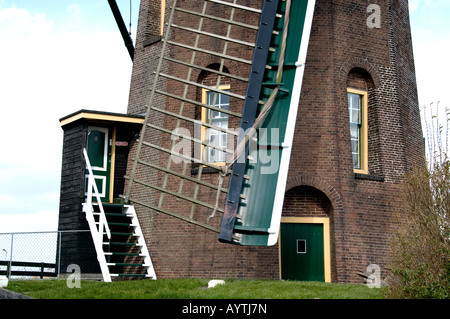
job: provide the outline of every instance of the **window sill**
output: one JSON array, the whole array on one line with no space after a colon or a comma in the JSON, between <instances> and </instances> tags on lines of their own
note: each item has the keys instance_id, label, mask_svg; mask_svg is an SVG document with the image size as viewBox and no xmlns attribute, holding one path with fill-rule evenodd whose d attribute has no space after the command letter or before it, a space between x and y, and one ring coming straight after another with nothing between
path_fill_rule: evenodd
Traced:
<instances>
[{"instance_id":1,"label":"window sill","mask_svg":"<svg viewBox=\"0 0 450 319\"><path fill-rule=\"evenodd\" d=\"M360 180L367 180L371 181L384 182L385 180L384 176L379 176L368 174L354 173L354 178Z\"/></svg>"}]
</instances>

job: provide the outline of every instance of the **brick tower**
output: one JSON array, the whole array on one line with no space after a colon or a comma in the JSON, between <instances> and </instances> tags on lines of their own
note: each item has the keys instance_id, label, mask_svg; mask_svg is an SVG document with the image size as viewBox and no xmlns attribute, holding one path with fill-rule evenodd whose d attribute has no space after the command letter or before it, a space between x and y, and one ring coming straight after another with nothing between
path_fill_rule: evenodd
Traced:
<instances>
[{"instance_id":1,"label":"brick tower","mask_svg":"<svg viewBox=\"0 0 450 319\"><path fill-rule=\"evenodd\" d=\"M142 153L143 161L150 165L137 168L135 174L142 182L134 185L132 192L145 237L159 278L186 277L258 278L331 281L336 282L363 282L356 272L376 263L382 271L388 256L389 239L399 222L400 184L403 174L414 165L424 160L424 150L418 102L407 0L382 0L334 1L316 0L286 186L279 241L272 247L244 247L220 243L213 231L197 226L188 217L170 216L156 203L163 202L181 212L186 209L188 214L201 214L204 207L186 208L180 200L188 197L216 199L217 190L180 192L175 199L157 194L158 187L144 188L146 183L164 183L173 195L181 188L180 183L151 171L151 167L157 166L206 184L219 185L219 173L192 162L183 166L168 165L166 160L152 152ZM142 0L141 4L128 109L129 114L137 115L146 113L158 65L166 73L200 85L192 92L186 90L186 100L207 103L208 87L223 86L237 95L217 102L226 104L230 113L228 127L238 126L231 118L235 101L246 86L237 81L249 71L239 67L239 62L197 54L195 59L200 68L190 71L170 68L168 61L159 65L159 56L164 45L163 36L171 10L172 0ZM203 13L229 19L230 13L238 23L249 23L259 18L252 12L220 8L220 1L179 0L180 11L174 15L189 28L197 26L201 18L206 31L225 35L225 27L196 15L187 15L183 10L201 12L205 1L211 10ZM195 122L184 121L183 115L175 119L169 116L181 107L167 96L155 98L153 108L161 110L151 115L150 125L173 129L173 123L177 122L188 131L195 131ZM182 91L182 87L168 77L160 77L155 85L157 90L172 89ZM160 130L144 138L150 144L159 141L171 145L170 135ZM242 49L236 44L229 44L228 50L243 59L251 59L252 49ZM201 122L206 116L201 107L192 108L191 118ZM219 38L212 38L201 44L204 50L222 45ZM262 0L223 1L258 8ZM181 50L171 49L170 58L188 61ZM138 147L135 143L131 148L129 162L133 162ZM238 34L243 39L251 39L254 35L251 30ZM182 31L179 27L172 35L183 41ZM220 154L212 152L208 155L220 162ZM313 254L320 256L318 260L304 259ZM140 207L139 202L145 200L153 204ZM215 216L211 221L212 226L221 223ZM134 170L130 163L127 172ZM211 212L204 212L204 220Z\"/></svg>"}]
</instances>

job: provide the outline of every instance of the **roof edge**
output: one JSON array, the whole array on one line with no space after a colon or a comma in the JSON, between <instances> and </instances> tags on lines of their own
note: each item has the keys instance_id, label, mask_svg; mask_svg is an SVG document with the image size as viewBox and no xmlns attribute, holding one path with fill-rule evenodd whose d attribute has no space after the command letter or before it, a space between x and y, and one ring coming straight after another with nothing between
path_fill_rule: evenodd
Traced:
<instances>
[{"instance_id":1,"label":"roof edge","mask_svg":"<svg viewBox=\"0 0 450 319\"><path fill-rule=\"evenodd\" d=\"M145 115L135 115L120 113L109 112L90 110L82 109L61 118L59 120L62 127L66 125L74 122L81 119L101 120L115 122L120 122L140 124L144 122Z\"/></svg>"}]
</instances>

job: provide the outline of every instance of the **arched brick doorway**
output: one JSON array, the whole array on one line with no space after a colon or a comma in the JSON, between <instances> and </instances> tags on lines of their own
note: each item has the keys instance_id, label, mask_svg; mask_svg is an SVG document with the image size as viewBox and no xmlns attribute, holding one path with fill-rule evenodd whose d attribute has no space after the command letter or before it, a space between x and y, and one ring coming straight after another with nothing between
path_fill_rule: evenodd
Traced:
<instances>
[{"instance_id":1,"label":"arched brick doorway","mask_svg":"<svg viewBox=\"0 0 450 319\"><path fill-rule=\"evenodd\" d=\"M320 281L331 282L330 221L333 209L331 202L323 192L311 186L297 186L286 192L283 209L280 232L279 249L280 275L282 279L306 281Z\"/></svg>"}]
</instances>

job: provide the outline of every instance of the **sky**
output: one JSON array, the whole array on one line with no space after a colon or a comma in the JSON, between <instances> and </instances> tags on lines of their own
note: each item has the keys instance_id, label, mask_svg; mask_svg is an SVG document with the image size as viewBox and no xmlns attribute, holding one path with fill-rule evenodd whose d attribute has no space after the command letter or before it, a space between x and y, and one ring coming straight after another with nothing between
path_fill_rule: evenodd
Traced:
<instances>
[{"instance_id":1,"label":"sky","mask_svg":"<svg viewBox=\"0 0 450 319\"><path fill-rule=\"evenodd\" d=\"M58 119L81 109L126 113L132 64L108 4L105 0L0 0L0 215L0 233L14 232L57 231L63 131ZM420 107L440 101L441 106L450 106L450 92L447 82L450 66L447 58L450 47L450 0L410 0L411 22ZM130 0L116 0L128 27L130 21ZM139 0L131 0L132 37L136 32Z\"/></svg>"},{"instance_id":2,"label":"sky","mask_svg":"<svg viewBox=\"0 0 450 319\"><path fill-rule=\"evenodd\" d=\"M0 0L0 166L0 232L44 231L57 230L63 133L59 121L61 117L82 109L88 109L126 113L132 64L107 0ZM130 16L130 0L116 0L125 22L129 28ZM140 0L132 0L132 37L135 33Z\"/></svg>"}]
</instances>

